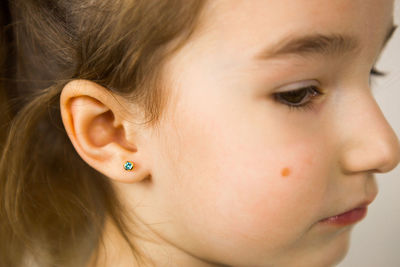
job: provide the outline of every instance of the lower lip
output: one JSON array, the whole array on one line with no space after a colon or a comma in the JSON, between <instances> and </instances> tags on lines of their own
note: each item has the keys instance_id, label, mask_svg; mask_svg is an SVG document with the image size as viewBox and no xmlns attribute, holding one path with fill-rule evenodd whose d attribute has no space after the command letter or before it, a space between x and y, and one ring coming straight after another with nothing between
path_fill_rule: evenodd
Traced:
<instances>
[{"instance_id":1,"label":"lower lip","mask_svg":"<svg viewBox=\"0 0 400 267\"><path fill-rule=\"evenodd\" d=\"M325 224L333 225L342 226L353 224L361 220L366 216L367 212L367 207L363 207L361 208L357 208L345 213L335 216L334 216L321 220L320 223Z\"/></svg>"}]
</instances>

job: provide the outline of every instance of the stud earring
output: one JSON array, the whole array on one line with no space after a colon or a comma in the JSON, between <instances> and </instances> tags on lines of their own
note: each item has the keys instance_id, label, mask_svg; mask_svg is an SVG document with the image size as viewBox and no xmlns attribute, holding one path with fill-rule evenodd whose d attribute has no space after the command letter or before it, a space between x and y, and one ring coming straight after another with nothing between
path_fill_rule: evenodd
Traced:
<instances>
[{"instance_id":1,"label":"stud earring","mask_svg":"<svg viewBox=\"0 0 400 267\"><path fill-rule=\"evenodd\" d=\"M132 162L128 161L124 164L124 169L128 171L131 171L132 170L134 166Z\"/></svg>"}]
</instances>

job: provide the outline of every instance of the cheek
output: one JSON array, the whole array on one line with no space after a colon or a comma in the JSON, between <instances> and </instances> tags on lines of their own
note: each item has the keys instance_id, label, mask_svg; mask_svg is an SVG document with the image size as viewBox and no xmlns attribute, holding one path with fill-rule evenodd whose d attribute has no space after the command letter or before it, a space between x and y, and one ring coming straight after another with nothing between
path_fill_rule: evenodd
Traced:
<instances>
[{"instance_id":1,"label":"cheek","mask_svg":"<svg viewBox=\"0 0 400 267\"><path fill-rule=\"evenodd\" d=\"M178 199L183 210L180 217L184 225L196 226L203 235L211 233L219 242L226 239L226 247L244 245L243 249L279 249L296 241L311 225L317 217L327 185L326 169L323 161L316 162L318 158L322 158L322 149L318 150L317 138L296 138L294 142L280 140L276 137L267 138L255 135L249 137L249 129L245 127L233 129L227 124L223 125L222 121L211 126L212 121L208 120L209 127L198 128L190 127L191 131L182 132L181 147L181 156L180 166L184 166L180 171L180 191L185 200ZM258 240L249 245L248 240Z\"/></svg>"},{"instance_id":2,"label":"cheek","mask_svg":"<svg viewBox=\"0 0 400 267\"><path fill-rule=\"evenodd\" d=\"M275 245L279 243L279 239L283 242L287 239L294 239L303 234L306 229L312 224L324 194L326 186L323 171L315 168L312 163L315 159L300 146L286 150L281 147L275 150L270 148L268 153L252 153L247 156L249 160L248 164L235 167L222 169L218 176L218 182L215 186L222 189L216 199L217 209L225 225L229 227L229 231L244 235L250 238L268 241L274 240Z\"/></svg>"}]
</instances>

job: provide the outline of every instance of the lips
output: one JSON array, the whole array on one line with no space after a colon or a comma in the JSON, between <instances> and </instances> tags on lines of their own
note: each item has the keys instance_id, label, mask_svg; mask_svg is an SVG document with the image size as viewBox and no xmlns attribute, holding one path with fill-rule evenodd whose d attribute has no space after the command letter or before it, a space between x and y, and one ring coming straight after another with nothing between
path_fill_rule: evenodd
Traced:
<instances>
[{"instance_id":1,"label":"lips","mask_svg":"<svg viewBox=\"0 0 400 267\"><path fill-rule=\"evenodd\" d=\"M325 224L335 225L339 226L343 226L355 223L361 220L366 217L367 211L367 207L362 207L360 208L356 208L347 212L324 219L320 221L320 223Z\"/></svg>"},{"instance_id":2,"label":"lips","mask_svg":"<svg viewBox=\"0 0 400 267\"><path fill-rule=\"evenodd\" d=\"M320 219L320 223L325 224L340 225L340 226L352 224L361 220L366 217L367 211L367 206L375 199L371 199L369 200L365 200L356 205L344 212L330 217L325 218L321 220Z\"/></svg>"}]
</instances>

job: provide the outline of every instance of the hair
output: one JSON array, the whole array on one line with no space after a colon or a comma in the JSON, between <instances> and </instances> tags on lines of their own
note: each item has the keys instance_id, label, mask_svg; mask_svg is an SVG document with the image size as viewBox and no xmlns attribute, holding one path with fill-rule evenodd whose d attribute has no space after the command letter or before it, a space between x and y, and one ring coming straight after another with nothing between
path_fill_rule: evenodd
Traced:
<instances>
[{"instance_id":1,"label":"hair","mask_svg":"<svg viewBox=\"0 0 400 267\"><path fill-rule=\"evenodd\" d=\"M101 1L85 0L1 0L0 14L0 193L0 266L26 266L28 257L39 266L83 266L88 263L89 256L96 252L101 239L106 216L110 218L130 247L137 262L144 263L145 259L140 250L128 236L134 235L134 230L127 227L128 218L110 180L84 162L76 152L66 133L61 119L59 98L63 87L73 79L85 79L98 83L114 94L123 96L143 107L147 126L156 125L165 106L167 96L162 77L162 70L168 58L187 42L199 25L200 17L205 1L191 0L105 0Z\"/></svg>"}]
</instances>

